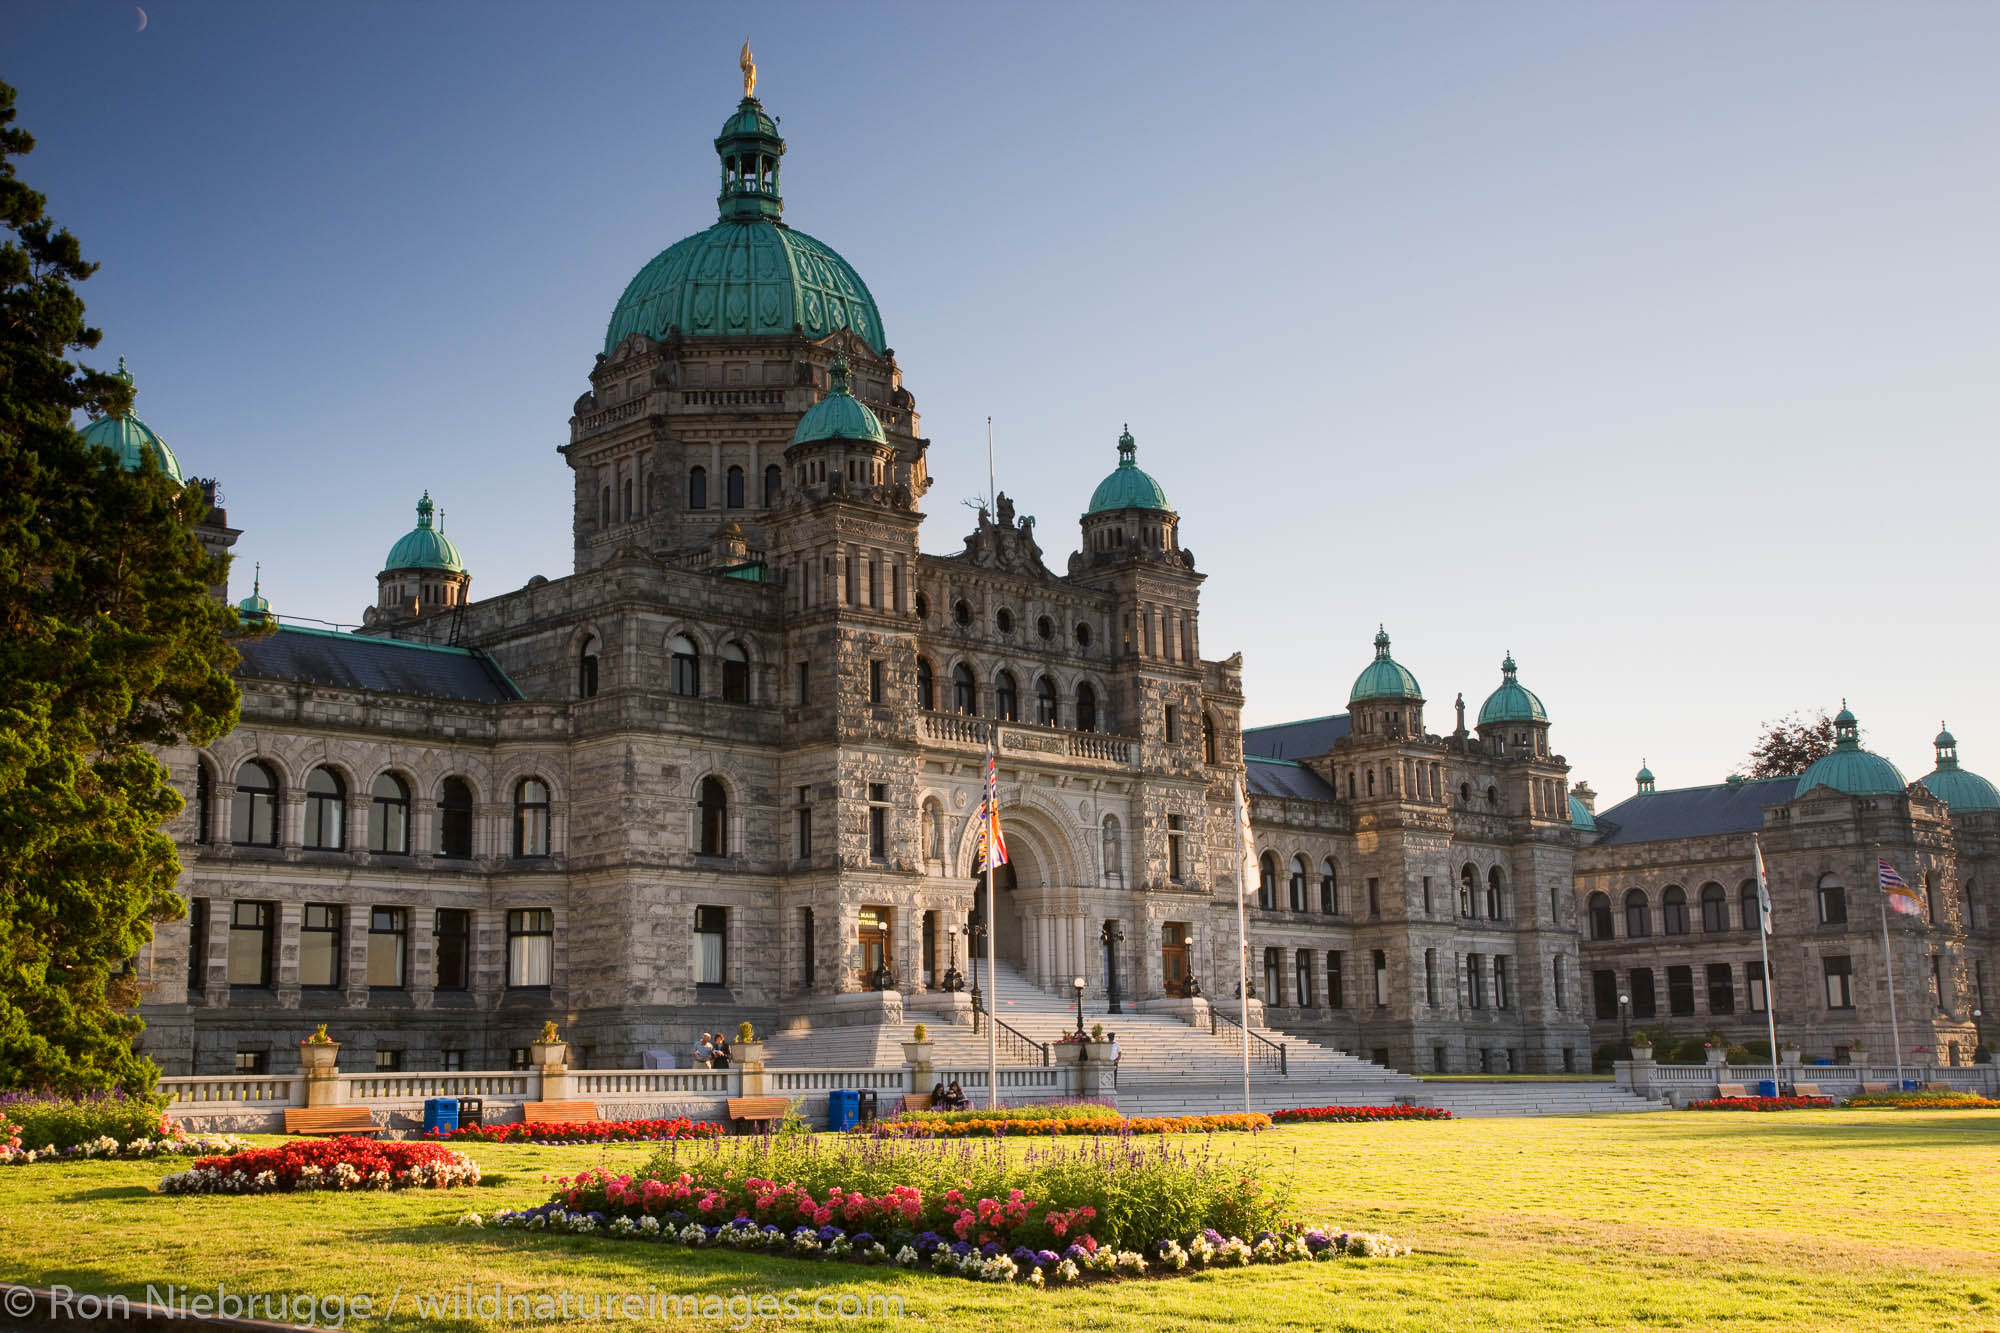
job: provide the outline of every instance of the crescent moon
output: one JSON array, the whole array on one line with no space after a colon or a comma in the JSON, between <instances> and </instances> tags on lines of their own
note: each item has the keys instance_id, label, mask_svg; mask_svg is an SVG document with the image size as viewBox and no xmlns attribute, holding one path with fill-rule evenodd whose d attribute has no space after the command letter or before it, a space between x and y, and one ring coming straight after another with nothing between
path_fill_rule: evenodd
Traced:
<instances>
[{"instance_id":1,"label":"crescent moon","mask_svg":"<svg viewBox=\"0 0 2000 1333\"><path fill-rule=\"evenodd\" d=\"M145 10L141 7L137 7L138 23L136 31L145 31L148 25L148 17Z\"/></svg>"}]
</instances>

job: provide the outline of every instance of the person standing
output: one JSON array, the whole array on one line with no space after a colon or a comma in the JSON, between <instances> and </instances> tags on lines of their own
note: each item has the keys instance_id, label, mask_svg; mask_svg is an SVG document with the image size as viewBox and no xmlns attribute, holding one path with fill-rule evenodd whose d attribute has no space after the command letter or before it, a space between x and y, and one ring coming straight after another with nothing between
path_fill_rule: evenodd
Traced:
<instances>
[{"instance_id":1,"label":"person standing","mask_svg":"<svg viewBox=\"0 0 2000 1333\"><path fill-rule=\"evenodd\" d=\"M1122 1050L1117 1040L1116 1033L1112 1031L1110 1035L1111 1048L1110 1052L1114 1078L1114 1088L1118 1087L1118 1070L1119 1062L1122 1056Z\"/></svg>"},{"instance_id":2,"label":"person standing","mask_svg":"<svg viewBox=\"0 0 2000 1333\"><path fill-rule=\"evenodd\" d=\"M719 1033L714 1037L714 1057L712 1061L712 1067L718 1069L726 1069L730 1066L731 1052L726 1036Z\"/></svg>"},{"instance_id":3,"label":"person standing","mask_svg":"<svg viewBox=\"0 0 2000 1333\"><path fill-rule=\"evenodd\" d=\"M694 1050L694 1066L701 1068L708 1068L712 1067L714 1052L711 1034L703 1032Z\"/></svg>"}]
</instances>

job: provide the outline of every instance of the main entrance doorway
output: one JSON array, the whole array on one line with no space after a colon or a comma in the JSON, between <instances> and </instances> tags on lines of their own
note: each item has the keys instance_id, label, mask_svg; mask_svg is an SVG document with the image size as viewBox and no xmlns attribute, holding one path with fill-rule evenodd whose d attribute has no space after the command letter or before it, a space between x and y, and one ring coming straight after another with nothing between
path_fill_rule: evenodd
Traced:
<instances>
[{"instance_id":1,"label":"main entrance doorway","mask_svg":"<svg viewBox=\"0 0 2000 1333\"><path fill-rule=\"evenodd\" d=\"M1164 992L1167 996L1180 997L1188 994L1189 964L1190 950L1188 940L1189 931L1186 923L1168 922L1162 926L1162 972Z\"/></svg>"},{"instance_id":2,"label":"main entrance doorway","mask_svg":"<svg viewBox=\"0 0 2000 1333\"><path fill-rule=\"evenodd\" d=\"M859 912L858 939L860 950L860 983L864 990L893 989L894 985L889 946L889 914L887 909L865 907Z\"/></svg>"}]
</instances>

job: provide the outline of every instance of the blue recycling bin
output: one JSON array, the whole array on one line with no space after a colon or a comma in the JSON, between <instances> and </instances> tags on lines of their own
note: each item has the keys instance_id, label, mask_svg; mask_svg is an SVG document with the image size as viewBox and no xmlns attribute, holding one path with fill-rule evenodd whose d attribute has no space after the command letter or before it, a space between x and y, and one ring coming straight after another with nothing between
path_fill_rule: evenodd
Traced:
<instances>
[{"instance_id":1,"label":"blue recycling bin","mask_svg":"<svg viewBox=\"0 0 2000 1333\"><path fill-rule=\"evenodd\" d=\"M828 1130L837 1132L854 1128L859 1124L860 1112L859 1092L855 1090L834 1090L829 1093L828 1110Z\"/></svg>"},{"instance_id":2,"label":"blue recycling bin","mask_svg":"<svg viewBox=\"0 0 2000 1333\"><path fill-rule=\"evenodd\" d=\"M1774 1080L1760 1080L1757 1085L1757 1096L1769 1098L1778 1096L1778 1083Z\"/></svg>"},{"instance_id":3,"label":"blue recycling bin","mask_svg":"<svg viewBox=\"0 0 2000 1333\"><path fill-rule=\"evenodd\" d=\"M430 1098L425 1101L423 1129L426 1134L435 1131L453 1132L459 1127L458 1100L454 1098Z\"/></svg>"},{"instance_id":4,"label":"blue recycling bin","mask_svg":"<svg viewBox=\"0 0 2000 1333\"><path fill-rule=\"evenodd\" d=\"M1906 1079L1901 1081L1901 1087L1903 1091L1919 1091L1919 1081L1912 1079Z\"/></svg>"}]
</instances>

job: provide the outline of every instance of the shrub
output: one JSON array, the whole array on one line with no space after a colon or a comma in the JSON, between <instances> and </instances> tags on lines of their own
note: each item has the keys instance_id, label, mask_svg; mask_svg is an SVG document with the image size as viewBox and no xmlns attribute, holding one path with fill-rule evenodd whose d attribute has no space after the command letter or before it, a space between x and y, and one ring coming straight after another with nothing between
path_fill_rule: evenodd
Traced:
<instances>
[{"instance_id":1,"label":"shrub","mask_svg":"<svg viewBox=\"0 0 2000 1333\"><path fill-rule=\"evenodd\" d=\"M166 1177L160 1184L164 1193L258 1193L321 1189L349 1190L366 1189L441 1188L478 1185L481 1170L469 1157L431 1142L381 1142L350 1136L323 1140L308 1140L224 1156L199 1159L189 1170Z\"/></svg>"},{"instance_id":2,"label":"shrub","mask_svg":"<svg viewBox=\"0 0 2000 1333\"><path fill-rule=\"evenodd\" d=\"M68 1149L107 1138L122 1144L142 1139L156 1139L174 1133L164 1113L169 1099L160 1095L134 1097L115 1092L70 1097L49 1093L19 1093L0 1096L0 1118L18 1125L24 1150Z\"/></svg>"},{"instance_id":3,"label":"shrub","mask_svg":"<svg viewBox=\"0 0 2000 1333\"><path fill-rule=\"evenodd\" d=\"M969 1114L969 1118L950 1120L894 1120L878 1122L872 1129L856 1129L857 1134L906 1139L1023 1136L1106 1135L1144 1135L1230 1131L1255 1131L1270 1127L1272 1118L1260 1113L1238 1113L1201 1116L1128 1118L1112 1112L1096 1117L1009 1117L1003 1114Z\"/></svg>"},{"instance_id":4,"label":"shrub","mask_svg":"<svg viewBox=\"0 0 2000 1333\"><path fill-rule=\"evenodd\" d=\"M747 1020L740 1023L737 1032L737 1041L744 1044L755 1042L753 1025Z\"/></svg>"},{"instance_id":5,"label":"shrub","mask_svg":"<svg viewBox=\"0 0 2000 1333\"><path fill-rule=\"evenodd\" d=\"M1862 1109L1945 1110L1975 1110L2000 1108L2000 1101L1989 1099L1979 1094L1926 1090L1857 1094L1844 1104L1847 1108Z\"/></svg>"},{"instance_id":6,"label":"shrub","mask_svg":"<svg viewBox=\"0 0 2000 1333\"><path fill-rule=\"evenodd\" d=\"M920 1022L915 1025L912 1035L912 1040L916 1042L923 1042L928 1040L928 1034L927 1025Z\"/></svg>"},{"instance_id":7,"label":"shrub","mask_svg":"<svg viewBox=\"0 0 2000 1333\"><path fill-rule=\"evenodd\" d=\"M1117 1108L1111 1105L1079 1100L1063 1100L991 1109L978 1108L956 1111L906 1111L890 1118L891 1122L914 1121L953 1122L1002 1119L1007 1120L1100 1119L1119 1116Z\"/></svg>"},{"instance_id":8,"label":"shrub","mask_svg":"<svg viewBox=\"0 0 2000 1333\"><path fill-rule=\"evenodd\" d=\"M1728 1063L1734 1065L1746 1065L1752 1063L1755 1058L1749 1048L1744 1045L1731 1045L1726 1048L1725 1058Z\"/></svg>"}]
</instances>

